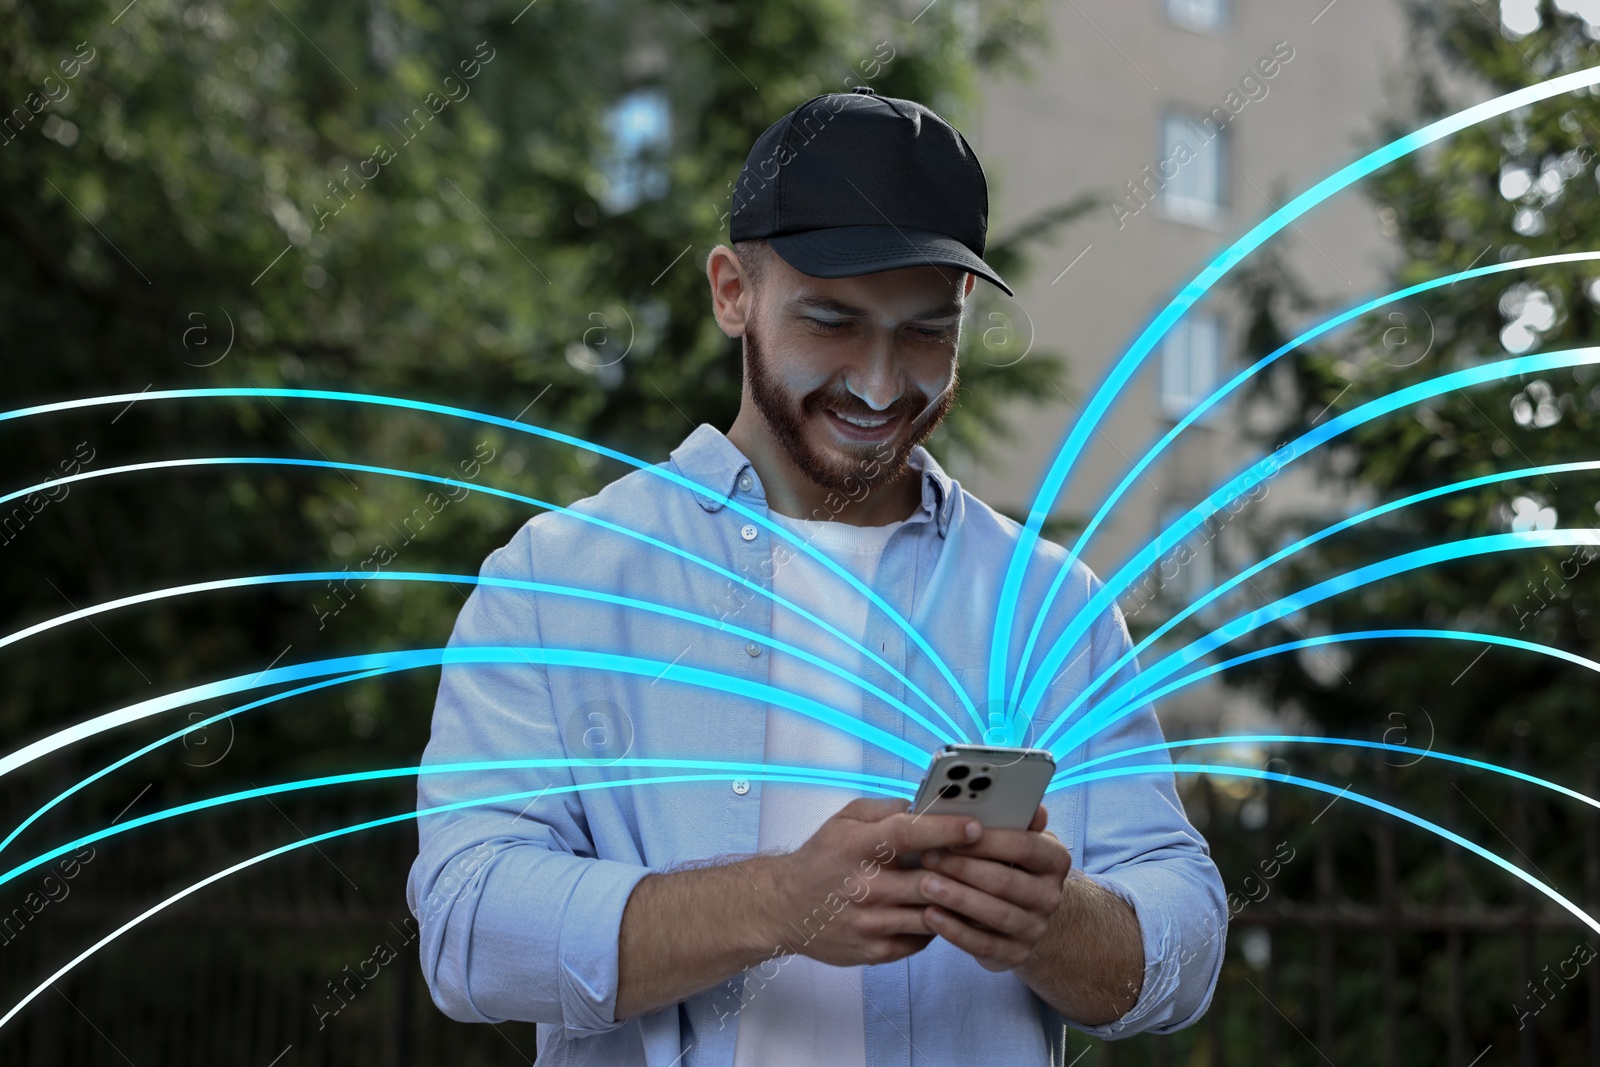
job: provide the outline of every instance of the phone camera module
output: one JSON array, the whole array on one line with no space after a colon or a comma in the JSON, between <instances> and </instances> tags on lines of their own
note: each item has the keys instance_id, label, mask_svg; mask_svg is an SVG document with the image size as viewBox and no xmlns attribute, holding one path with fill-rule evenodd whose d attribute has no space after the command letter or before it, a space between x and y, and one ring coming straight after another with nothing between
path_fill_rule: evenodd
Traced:
<instances>
[{"instance_id":1,"label":"phone camera module","mask_svg":"<svg viewBox=\"0 0 1600 1067\"><path fill-rule=\"evenodd\" d=\"M962 787L957 784L949 784L940 791L940 797L944 799L954 799L959 798L962 792Z\"/></svg>"},{"instance_id":2,"label":"phone camera module","mask_svg":"<svg viewBox=\"0 0 1600 1067\"><path fill-rule=\"evenodd\" d=\"M965 765L957 764L949 768L947 772L947 777L953 781L959 781L967 777L970 772L970 768Z\"/></svg>"},{"instance_id":3,"label":"phone camera module","mask_svg":"<svg viewBox=\"0 0 1600 1067\"><path fill-rule=\"evenodd\" d=\"M980 776L974 778L968 783L971 789L976 793L988 788L991 784L991 778Z\"/></svg>"}]
</instances>

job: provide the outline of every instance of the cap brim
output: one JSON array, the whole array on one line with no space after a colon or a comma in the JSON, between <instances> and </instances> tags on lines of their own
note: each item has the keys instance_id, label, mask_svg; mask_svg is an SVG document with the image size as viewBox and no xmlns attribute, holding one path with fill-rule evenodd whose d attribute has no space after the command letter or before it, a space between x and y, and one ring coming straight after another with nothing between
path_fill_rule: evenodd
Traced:
<instances>
[{"instance_id":1,"label":"cap brim","mask_svg":"<svg viewBox=\"0 0 1600 1067\"><path fill-rule=\"evenodd\" d=\"M952 267L979 275L1013 297L1014 292L983 260L955 238L934 231L885 225L881 226L843 226L768 237L772 249L797 270L816 277L839 278L925 265Z\"/></svg>"}]
</instances>

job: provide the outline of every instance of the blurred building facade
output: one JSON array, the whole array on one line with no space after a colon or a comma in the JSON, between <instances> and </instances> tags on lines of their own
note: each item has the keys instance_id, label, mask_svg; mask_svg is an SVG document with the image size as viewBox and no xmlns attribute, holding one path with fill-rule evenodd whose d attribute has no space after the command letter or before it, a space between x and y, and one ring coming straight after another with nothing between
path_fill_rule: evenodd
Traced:
<instances>
[{"instance_id":1,"label":"blurred building facade","mask_svg":"<svg viewBox=\"0 0 1600 1067\"><path fill-rule=\"evenodd\" d=\"M1024 514L1080 408L1152 316L1227 245L1300 192L1381 143L1378 119L1401 106L1407 39L1399 0L1063 0L1046 6L1051 44L1028 78L992 77L981 84L981 105L964 132L983 162L991 184L991 235L1003 234L1049 207L1091 194L1095 207L1062 229L998 320L967 325L1016 340L996 350L995 362L1014 358L1030 345L1067 354L1070 370L1064 390L1009 411L1015 441L985 464L956 461L953 472L977 496L1012 515ZM1102 423L1051 516L1081 525L1138 459L1203 397L1264 353L1245 352L1243 308L1223 283L1192 311L1154 352ZM1239 406L1230 402L1185 432L1135 483L1089 546L1085 559L1104 578L1169 522L1262 453L1243 439ZM1277 239L1289 266L1327 316L1383 290L1384 270L1395 258L1380 214L1356 186L1297 221ZM1181 566L1174 558L1121 599L1132 627L1145 630L1237 570L1239 546L1224 525L1219 532L1196 537ZM1162 719L1180 736L1264 714L1236 695L1211 686L1163 702ZM1316 503L1328 493L1303 471L1279 475L1250 508L1264 513Z\"/></svg>"}]
</instances>

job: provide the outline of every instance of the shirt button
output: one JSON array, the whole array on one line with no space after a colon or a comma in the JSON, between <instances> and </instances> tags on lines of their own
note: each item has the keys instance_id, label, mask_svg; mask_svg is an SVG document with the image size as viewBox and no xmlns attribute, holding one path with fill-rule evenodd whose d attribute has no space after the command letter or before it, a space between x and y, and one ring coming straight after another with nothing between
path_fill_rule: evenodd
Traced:
<instances>
[{"instance_id":1,"label":"shirt button","mask_svg":"<svg viewBox=\"0 0 1600 1067\"><path fill-rule=\"evenodd\" d=\"M753 541L757 536L757 528L751 524L745 524L740 531L740 535L746 542Z\"/></svg>"},{"instance_id":2,"label":"shirt button","mask_svg":"<svg viewBox=\"0 0 1600 1067\"><path fill-rule=\"evenodd\" d=\"M737 484L740 490L748 492L753 488L753 479L747 474L742 474L739 478Z\"/></svg>"},{"instance_id":3,"label":"shirt button","mask_svg":"<svg viewBox=\"0 0 1600 1067\"><path fill-rule=\"evenodd\" d=\"M732 788L735 793L742 796L749 792L750 786L749 780L744 779L735 779L732 783Z\"/></svg>"},{"instance_id":4,"label":"shirt button","mask_svg":"<svg viewBox=\"0 0 1600 1067\"><path fill-rule=\"evenodd\" d=\"M752 640L746 643L745 650L749 656L754 657L760 656L761 648L760 644Z\"/></svg>"}]
</instances>

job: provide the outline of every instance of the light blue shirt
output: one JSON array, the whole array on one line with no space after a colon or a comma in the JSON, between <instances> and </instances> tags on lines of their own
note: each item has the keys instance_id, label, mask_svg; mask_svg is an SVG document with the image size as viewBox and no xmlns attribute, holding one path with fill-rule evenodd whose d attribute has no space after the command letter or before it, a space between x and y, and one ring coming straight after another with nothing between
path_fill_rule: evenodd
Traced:
<instances>
[{"instance_id":1,"label":"light blue shirt","mask_svg":"<svg viewBox=\"0 0 1600 1067\"><path fill-rule=\"evenodd\" d=\"M589 761L575 767L495 769L419 775L419 809L523 792L527 797L422 817L407 901L419 921L422 967L435 1004L457 1021L535 1021L540 1063L728 1067L733 1061L740 1006L759 993L758 967L650 1015L615 1021L620 921L631 889L649 873L757 852L762 781L755 774L625 766L622 757L761 763L767 706L750 697L660 676L531 662L445 666L423 764L563 758ZM1079 1026L1051 1009L1012 972L992 973L942 938L905 960L864 968L863 997L868 1062L874 1065L1064 1064L1067 1026L1098 1037L1170 1032L1194 1022L1209 1003L1222 962L1227 911L1223 886L1203 838L1185 818L1170 772L1105 779L1047 794L1048 827L1069 849L1075 866L1131 904L1140 922L1145 959L1142 991L1127 1017L1104 1027ZM585 649L712 671L765 685L774 651L762 640L780 607L732 578L592 522L551 511L534 517L484 562L481 577L577 587L656 603L718 622L712 627L603 601L501 586L477 586L458 618L450 644ZM975 702L985 724L989 640L999 593L1020 527L960 488L920 446L909 459L922 490L920 507L889 539L871 588L923 635ZM619 479L571 510L657 538L770 589L775 535L727 505L730 499L766 517L764 488L749 461L721 432L703 423L660 465L708 489L703 495L642 469ZM904 753L937 749L941 740L886 699L862 701L866 723L864 773L898 781L901 796L913 792L923 770ZM874 608L863 643L936 701L976 739L977 727L928 658L889 617ZM1098 619L1040 707L1045 724L1131 643L1119 612ZM1059 761L1060 766L1163 739L1152 709L1143 706ZM1041 540L1019 601L1018 621L1031 619L1067 553ZM1043 636L1058 633L1099 584L1077 563L1051 610ZM874 666L865 679L947 730L944 722L888 671ZM697 774L696 780L571 790L574 784ZM843 660L837 640L818 628L806 651ZM840 785L837 804L876 794ZM1018 625L1009 656L1017 663L1028 628ZM715 924L716 914L685 914L687 926ZM839 596L860 596L840 581Z\"/></svg>"}]
</instances>

